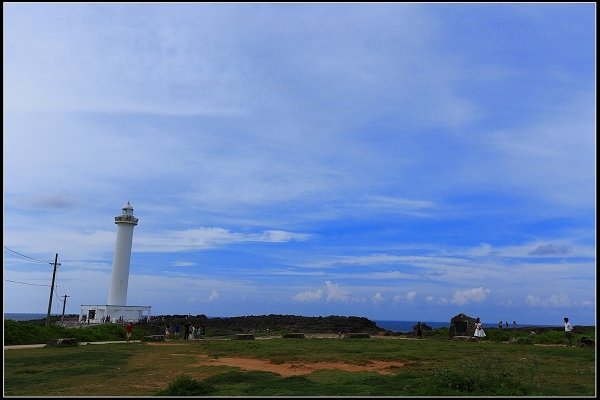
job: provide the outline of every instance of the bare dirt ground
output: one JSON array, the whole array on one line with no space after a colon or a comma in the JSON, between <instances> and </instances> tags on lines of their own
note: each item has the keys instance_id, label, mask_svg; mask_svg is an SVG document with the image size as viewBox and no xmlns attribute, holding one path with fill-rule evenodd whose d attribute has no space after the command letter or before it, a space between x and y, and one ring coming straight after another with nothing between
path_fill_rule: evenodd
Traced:
<instances>
[{"instance_id":1,"label":"bare dirt ground","mask_svg":"<svg viewBox=\"0 0 600 400\"><path fill-rule=\"evenodd\" d=\"M316 362L312 363L306 362L286 363L276 364L266 360L255 359L249 358L225 357L213 359L205 355L198 355L199 360L196 365L204 366L207 365L224 365L242 368L245 370L256 370L273 372L285 376L300 375L309 374L317 370L330 369L337 369L351 372L370 371L376 372L380 374L392 374L394 368L402 367L404 364L400 362L376 361L369 361L363 365L354 364L342 362Z\"/></svg>"},{"instance_id":2,"label":"bare dirt ground","mask_svg":"<svg viewBox=\"0 0 600 400\"><path fill-rule=\"evenodd\" d=\"M391 361L371 360L358 364L343 362L305 362L307 361L288 363L274 363L268 360L238 357L229 357L211 358L206 354L197 355L198 361L195 366L212 366L223 365L235 367L250 371L256 370L273 372L284 376L288 376L309 374L317 370L334 369L355 372L371 371L384 375L393 374L397 368L403 367L406 363L399 361ZM147 345L155 346L168 345L167 343L149 342Z\"/></svg>"}]
</instances>

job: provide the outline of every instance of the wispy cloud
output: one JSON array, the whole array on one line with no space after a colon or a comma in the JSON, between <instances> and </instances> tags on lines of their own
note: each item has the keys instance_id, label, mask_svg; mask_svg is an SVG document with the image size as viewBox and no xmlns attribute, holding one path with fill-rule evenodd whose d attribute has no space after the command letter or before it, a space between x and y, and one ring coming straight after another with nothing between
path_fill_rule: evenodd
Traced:
<instances>
[{"instance_id":1,"label":"wispy cloud","mask_svg":"<svg viewBox=\"0 0 600 400\"><path fill-rule=\"evenodd\" d=\"M7 247L50 262L58 252L73 313L80 304L105 300L115 243L114 215L130 200L139 219L133 238L129 302L152 304L157 313L196 312L217 315L280 312L360 314L385 319L445 319L461 310L478 313L487 321L511 312L518 320L542 323L548 303L569 311L572 317L593 320L595 297L595 8L593 4L467 6L459 4L80 4L11 4L4 7L4 240ZM14 311L40 310L48 299L43 287L4 283L5 306ZM6 279L44 281L49 267L7 256L3 267ZM552 290L559 281L568 301ZM572 23L564 24L564 10L568 10ZM506 31L504 20L515 22Z\"/></svg>"}]
</instances>

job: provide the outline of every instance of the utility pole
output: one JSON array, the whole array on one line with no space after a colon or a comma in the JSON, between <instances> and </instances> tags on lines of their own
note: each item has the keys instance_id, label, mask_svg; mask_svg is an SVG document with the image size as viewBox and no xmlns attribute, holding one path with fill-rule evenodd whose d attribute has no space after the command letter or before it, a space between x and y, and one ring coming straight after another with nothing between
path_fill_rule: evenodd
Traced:
<instances>
[{"instance_id":1,"label":"utility pole","mask_svg":"<svg viewBox=\"0 0 600 400\"><path fill-rule=\"evenodd\" d=\"M55 276L57 267L61 264L57 263L58 257L58 253L56 253L54 264L53 274L51 288L49 302L48 310L47 314L46 325L49 325L52 301L54 285L55 281Z\"/></svg>"},{"instance_id":2,"label":"utility pole","mask_svg":"<svg viewBox=\"0 0 600 400\"><path fill-rule=\"evenodd\" d=\"M62 317L61 321L64 326L64 318L66 302L66 298L71 296L66 295L62 296L64 297L63 304Z\"/></svg>"}]
</instances>

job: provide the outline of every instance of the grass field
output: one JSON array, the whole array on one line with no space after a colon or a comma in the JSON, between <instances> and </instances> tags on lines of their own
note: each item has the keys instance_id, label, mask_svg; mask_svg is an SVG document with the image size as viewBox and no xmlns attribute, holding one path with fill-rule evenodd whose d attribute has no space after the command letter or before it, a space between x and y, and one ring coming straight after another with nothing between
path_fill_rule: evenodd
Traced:
<instances>
[{"instance_id":1,"label":"grass field","mask_svg":"<svg viewBox=\"0 0 600 400\"><path fill-rule=\"evenodd\" d=\"M596 393L595 349L554 345L511 344L488 341L455 341L445 338L429 338L421 340L389 337L364 339L299 339L174 341L154 343L134 343L90 345L74 347L4 350L4 396L149 396L153 395L264 396L563 396L594 397Z\"/></svg>"}]
</instances>

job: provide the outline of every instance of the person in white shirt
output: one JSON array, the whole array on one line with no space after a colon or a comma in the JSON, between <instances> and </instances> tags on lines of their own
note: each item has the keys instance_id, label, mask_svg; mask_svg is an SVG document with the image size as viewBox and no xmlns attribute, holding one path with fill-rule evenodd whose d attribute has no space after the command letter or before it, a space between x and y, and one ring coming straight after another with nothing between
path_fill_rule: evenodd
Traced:
<instances>
[{"instance_id":1,"label":"person in white shirt","mask_svg":"<svg viewBox=\"0 0 600 400\"><path fill-rule=\"evenodd\" d=\"M478 338L477 339L485 337L486 335L483 329L482 324L479 317L477 317L475 324L475 328L474 337Z\"/></svg>"},{"instance_id":2,"label":"person in white shirt","mask_svg":"<svg viewBox=\"0 0 600 400\"><path fill-rule=\"evenodd\" d=\"M565 337L568 348L572 346L572 330L573 330L572 326L567 317L564 317Z\"/></svg>"}]
</instances>

